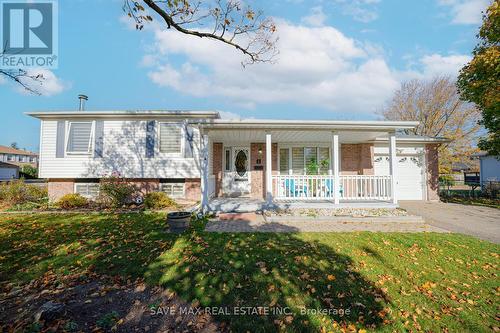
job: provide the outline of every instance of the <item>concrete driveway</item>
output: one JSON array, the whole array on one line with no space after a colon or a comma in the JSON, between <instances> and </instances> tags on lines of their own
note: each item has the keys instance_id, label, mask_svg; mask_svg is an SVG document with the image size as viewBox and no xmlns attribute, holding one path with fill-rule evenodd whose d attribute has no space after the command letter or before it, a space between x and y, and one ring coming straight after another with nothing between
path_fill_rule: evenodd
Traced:
<instances>
[{"instance_id":1,"label":"concrete driveway","mask_svg":"<svg viewBox=\"0 0 500 333\"><path fill-rule=\"evenodd\" d=\"M413 201L399 201L400 207L413 214L422 216L428 224L453 232L470 235L485 240L500 244L500 210L494 208L447 203L437 202Z\"/></svg>"}]
</instances>

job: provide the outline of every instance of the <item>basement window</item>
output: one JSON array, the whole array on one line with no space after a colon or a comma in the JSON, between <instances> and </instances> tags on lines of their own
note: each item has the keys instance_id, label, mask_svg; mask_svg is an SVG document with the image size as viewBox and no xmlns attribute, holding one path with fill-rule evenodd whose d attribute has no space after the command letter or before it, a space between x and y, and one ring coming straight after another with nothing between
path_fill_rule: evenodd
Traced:
<instances>
[{"instance_id":1,"label":"basement window","mask_svg":"<svg viewBox=\"0 0 500 333\"><path fill-rule=\"evenodd\" d=\"M160 185L160 189L161 191L166 193L169 197L174 198L183 198L185 195L185 183L161 183Z\"/></svg>"},{"instance_id":2,"label":"basement window","mask_svg":"<svg viewBox=\"0 0 500 333\"><path fill-rule=\"evenodd\" d=\"M84 197L89 198L95 198L98 196L99 192L99 183L75 183L74 192L75 193L79 194Z\"/></svg>"}]
</instances>

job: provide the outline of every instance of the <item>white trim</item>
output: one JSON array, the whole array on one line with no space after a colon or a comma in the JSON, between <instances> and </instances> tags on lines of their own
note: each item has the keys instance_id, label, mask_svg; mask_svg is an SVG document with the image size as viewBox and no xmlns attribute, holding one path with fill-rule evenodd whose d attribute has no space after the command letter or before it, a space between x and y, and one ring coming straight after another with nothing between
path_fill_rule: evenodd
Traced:
<instances>
[{"instance_id":1,"label":"white trim","mask_svg":"<svg viewBox=\"0 0 500 333\"><path fill-rule=\"evenodd\" d=\"M75 182L74 185L73 193L78 194L86 198L92 199L97 197L99 195L100 187L100 183L96 182L82 183L84 182ZM84 194L77 192L77 186L81 186L83 185L87 186L87 193L89 192L88 189L89 186L97 186L96 196L95 194L95 196L88 194Z\"/></svg>"},{"instance_id":2,"label":"white trim","mask_svg":"<svg viewBox=\"0 0 500 333\"><path fill-rule=\"evenodd\" d=\"M265 167L266 177L266 198L269 204L270 203L271 203L273 199L272 198L273 194L272 189L272 142L271 133L266 133L266 163Z\"/></svg>"},{"instance_id":3,"label":"white trim","mask_svg":"<svg viewBox=\"0 0 500 333\"><path fill-rule=\"evenodd\" d=\"M391 195L392 203L397 204L397 155L396 138L395 133L391 133L390 135L389 146L389 161L390 165L391 185Z\"/></svg>"},{"instance_id":4,"label":"white trim","mask_svg":"<svg viewBox=\"0 0 500 333\"><path fill-rule=\"evenodd\" d=\"M333 174L334 178L333 182L334 202L336 205L339 204L340 198L340 165L338 155L339 157L339 135L336 133L332 133L332 142L333 160L334 158L333 165Z\"/></svg>"},{"instance_id":5,"label":"white trim","mask_svg":"<svg viewBox=\"0 0 500 333\"><path fill-rule=\"evenodd\" d=\"M166 193L169 197L174 198L184 198L185 196L185 183L177 183L173 182L175 183L160 183L159 189L161 190L159 191ZM174 195L174 186L178 186L181 185L182 187L182 194L180 195ZM171 186L171 190L168 192L163 188L168 186Z\"/></svg>"},{"instance_id":6,"label":"white trim","mask_svg":"<svg viewBox=\"0 0 500 333\"><path fill-rule=\"evenodd\" d=\"M157 122L158 126L157 135L156 134L157 139L155 145L158 156L163 157L184 157L185 145L185 132L184 128L183 123L175 122L161 122ZM168 127L176 127L180 129L180 147L179 152L171 153L161 151L161 135L162 125L166 125Z\"/></svg>"},{"instance_id":7,"label":"white trim","mask_svg":"<svg viewBox=\"0 0 500 333\"><path fill-rule=\"evenodd\" d=\"M70 156L82 155L89 156L93 156L94 144L95 122L90 120L88 121L66 121L65 124L65 145L64 149L65 157ZM89 139L88 152L80 152L68 151L68 146L71 127L72 124L87 124L90 123L91 125L91 130Z\"/></svg>"}]
</instances>

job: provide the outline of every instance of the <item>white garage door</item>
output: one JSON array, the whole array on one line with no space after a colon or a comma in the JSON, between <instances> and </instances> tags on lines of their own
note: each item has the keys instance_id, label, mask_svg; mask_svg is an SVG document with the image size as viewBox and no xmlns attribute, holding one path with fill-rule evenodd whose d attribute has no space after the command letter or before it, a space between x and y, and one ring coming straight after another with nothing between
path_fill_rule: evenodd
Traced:
<instances>
[{"instance_id":1,"label":"white garage door","mask_svg":"<svg viewBox=\"0 0 500 333\"><path fill-rule=\"evenodd\" d=\"M0 179L11 179L15 177L16 175L16 169L14 168L4 168L0 167Z\"/></svg>"},{"instance_id":2,"label":"white garage door","mask_svg":"<svg viewBox=\"0 0 500 333\"><path fill-rule=\"evenodd\" d=\"M424 196L423 185L424 187L423 166L423 159L421 156L411 155L406 156L397 156L397 196L398 200L423 200ZM389 175L389 156L376 156L374 163L374 171L375 175Z\"/></svg>"}]
</instances>

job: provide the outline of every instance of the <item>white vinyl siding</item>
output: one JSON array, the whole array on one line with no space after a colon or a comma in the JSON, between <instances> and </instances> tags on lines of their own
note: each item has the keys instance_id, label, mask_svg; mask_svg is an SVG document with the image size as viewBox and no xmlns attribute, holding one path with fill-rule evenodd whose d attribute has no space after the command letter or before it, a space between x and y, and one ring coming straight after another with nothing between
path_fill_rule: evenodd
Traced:
<instances>
[{"instance_id":1,"label":"white vinyl siding","mask_svg":"<svg viewBox=\"0 0 500 333\"><path fill-rule=\"evenodd\" d=\"M75 185L74 192L83 196L83 197L90 198L94 198L98 196L99 192L99 183L75 183Z\"/></svg>"},{"instance_id":2,"label":"white vinyl siding","mask_svg":"<svg viewBox=\"0 0 500 333\"><path fill-rule=\"evenodd\" d=\"M83 153L87 154L90 153L92 137L92 122L70 122L68 128L68 135L66 153Z\"/></svg>"},{"instance_id":3,"label":"white vinyl siding","mask_svg":"<svg viewBox=\"0 0 500 333\"><path fill-rule=\"evenodd\" d=\"M289 170L289 149L287 148L283 149L280 149L279 161L280 169L280 173L284 174L288 174Z\"/></svg>"},{"instance_id":4,"label":"white vinyl siding","mask_svg":"<svg viewBox=\"0 0 500 333\"><path fill-rule=\"evenodd\" d=\"M183 183L163 183L161 184L160 185L160 189L161 191L166 193L169 197L174 198L183 198L185 195L185 184Z\"/></svg>"},{"instance_id":5,"label":"white vinyl siding","mask_svg":"<svg viewBox=\"0 0 500 333\"><path fill-rule=\"evenodd\" d=\"M152 158L146 160L146 120L105 119L104 123L103 148L103 158L98 158L91 154L66 154L64 158L56 158L57 120L43 120L42 124L39 162L41 178L100 178L106 176L119 169L121 175L126 178L200 178L199 154L200 138L198 129L194 128L193 158L184 158L183 154L174 155L159 153ZM154 141L158 150L158 140Z\"/></svg>"},{"instance_id":6,"label":"white vinyl siding","mask_svg":"<svg viewBox=\"0 0 500 333\"><path fill-rule=\"evenodd\" d=\"M171 154L175 154L179 155L182 154L182 128L180 124L164 123L160 123L159 140L159 149L161 153Z\"/></svg>"}]
</instances>

